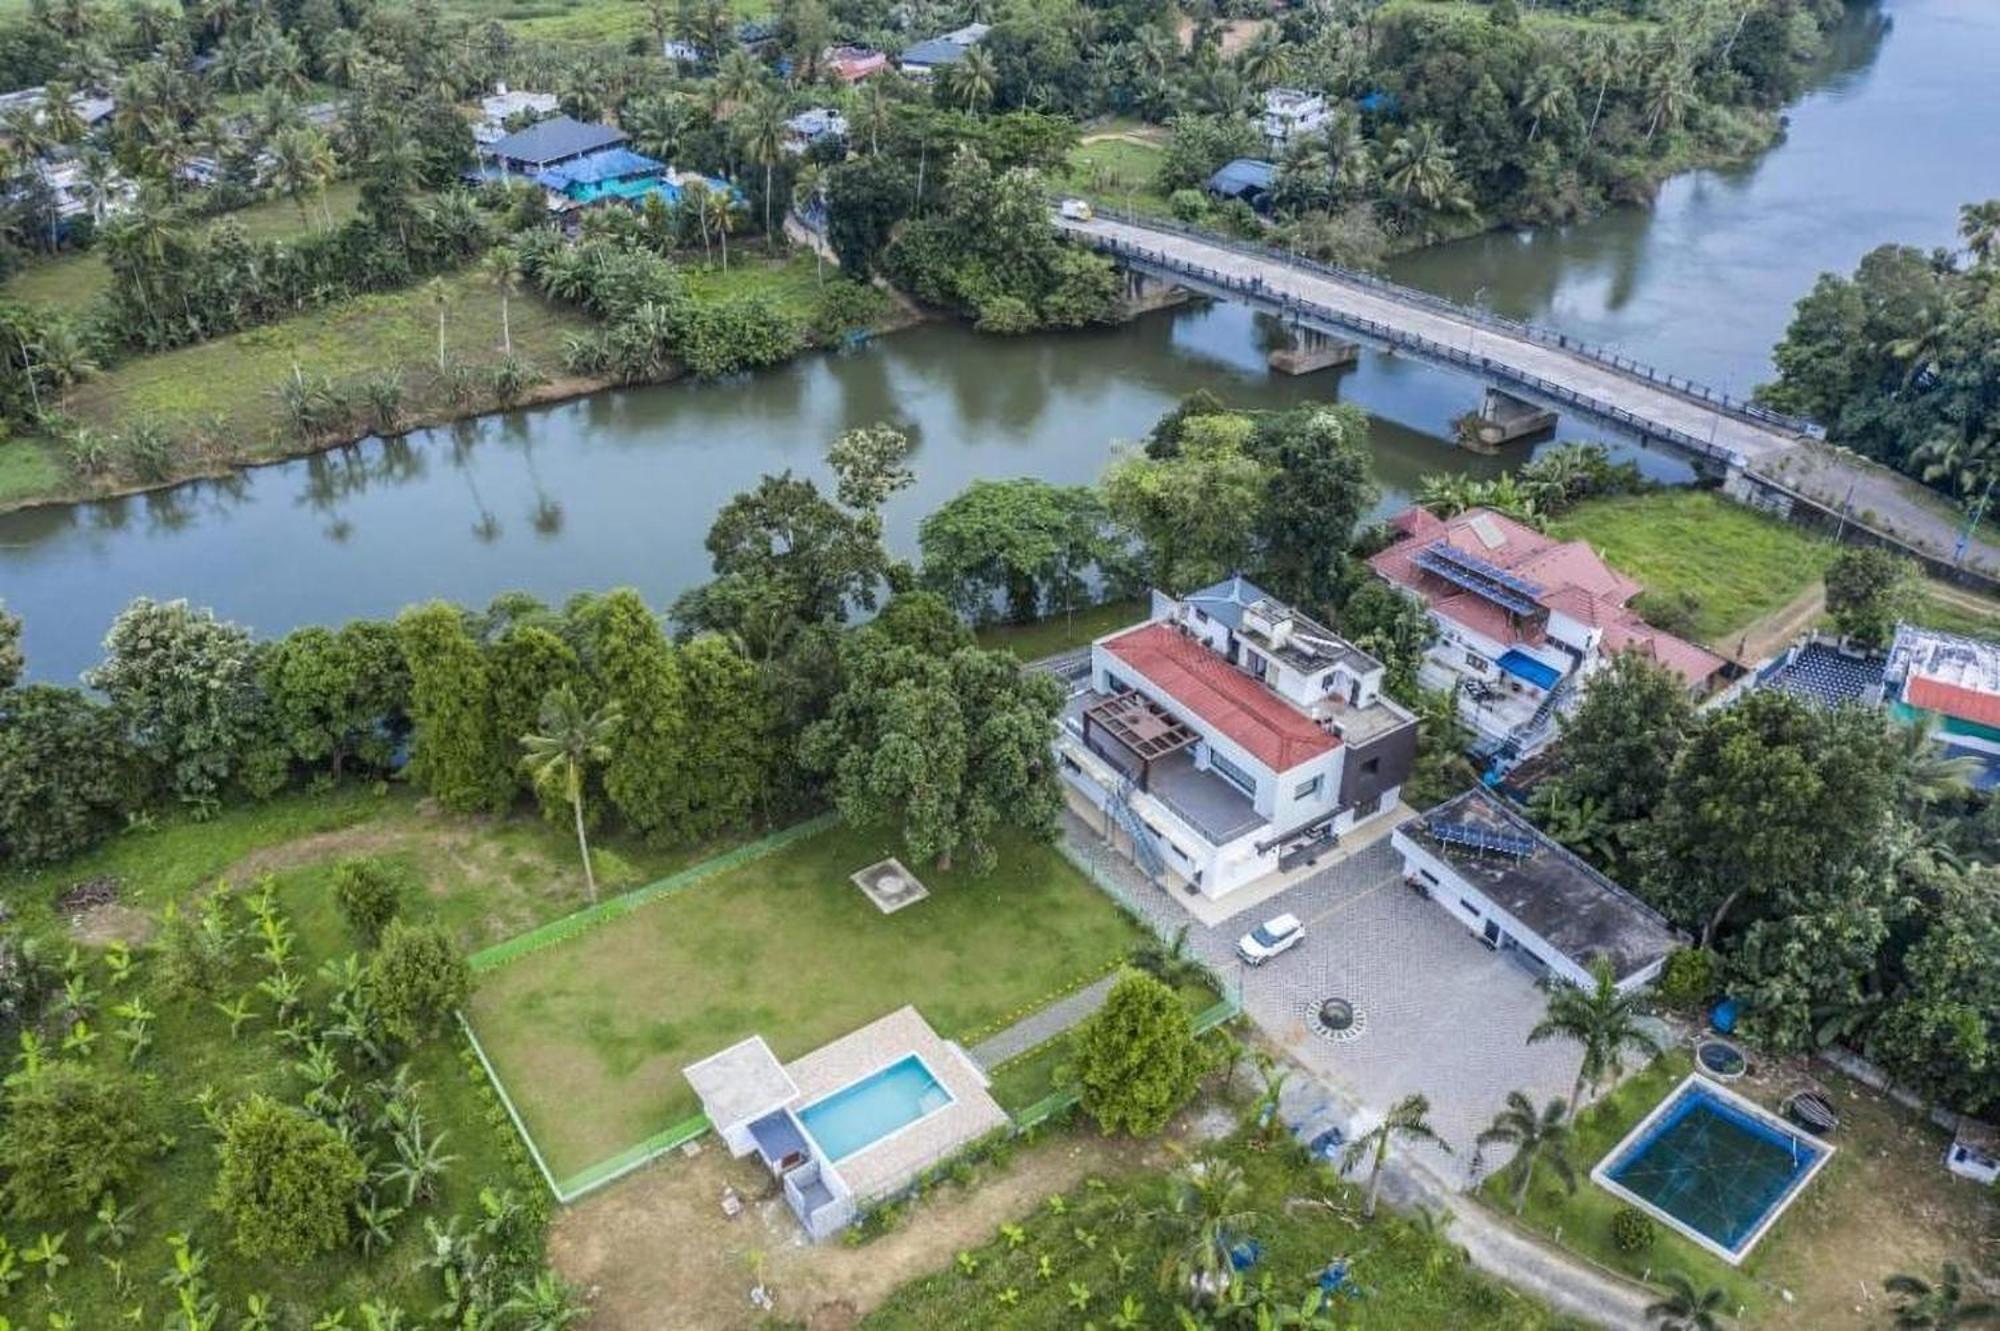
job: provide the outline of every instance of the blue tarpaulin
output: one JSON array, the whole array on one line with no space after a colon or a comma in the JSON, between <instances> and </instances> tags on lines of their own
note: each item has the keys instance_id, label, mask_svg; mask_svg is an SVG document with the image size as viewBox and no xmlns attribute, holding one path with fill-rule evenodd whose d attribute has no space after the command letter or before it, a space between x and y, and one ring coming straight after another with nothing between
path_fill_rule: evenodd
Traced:
<instances>
[{"instance_id":1,"label":"blue tarpaulin","mask_svg":"<svg viewBox=\"0 0 2000 1331\"><path fill-rule=\"evenodd\" d=\"M1501 670L1513 674L1527 682L1545 690L1553 688L1561 676L1558 670L1516 649L1510 649L1500 657L1496 663Z\"/></svg>"}]
</instances>

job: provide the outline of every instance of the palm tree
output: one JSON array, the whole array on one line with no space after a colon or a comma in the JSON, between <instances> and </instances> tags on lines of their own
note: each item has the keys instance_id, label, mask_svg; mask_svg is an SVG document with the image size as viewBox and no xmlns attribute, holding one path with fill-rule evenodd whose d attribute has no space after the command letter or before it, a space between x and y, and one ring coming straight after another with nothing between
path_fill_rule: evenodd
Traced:
<instances>
[{"instance_id":1,"label":"palm tree","mask_svg":"<svg viewBox=\"0 0 2000 1331\"><path fill-rule=\"evenodd\" d=\"M1936 1285L1917 1276L1901 1273L1893 1274L1883 1281L1885 1290L1899 1298L1893 1325L1900 1330L1951 1331L1956 1328L2000 1323L2000 1304L1978 1297L1968 1300L1962 1271L1956 1262L1945 1261Z\"/></svg>"},{"instance_id":2,"label":"palm tree","mask_svg":"<svg viewBox=\"0 0 2000 1331\"><path fill-rule=\"evenodd\" d=\"M308 222L306 199L310 194L320 200L324 222L330 227L331 219L325 208L326 187L333 177L336 167L334 155L325 138L318 130L310 127L286 129L273 139L269 149L272 159L271 173L273 189L291 198L298 209L302 225Z\"/></svg>"},{"instance_id":3,"label":"palm tree","mask_svg":"<svg viewBox=\"0 0 2000 1331\"><path fill-rule=\"evenodd\" d=\"M1545 1016L1527 1035L1529 1045L1557 1037L1580 1045L1582 1055L1569 1103L1572 1115L1579 1110L1586 1085L1593 1090L1607 1078L1622 1074L1627 1050L1638 1050L1653 1058L1663 1052L1659 1041L1640 1025L1642 1010L1637 995L1619 991L1609 961L1600 956L1592 968L1593 984L1587 988L1559 980L1550 985Z\"/></svg>"},{"instance_id":4,"label":"palm tree","mask_svg":"<svg viewBox=\"0 0 2000 1331\"><path fill-rule=\"evenodd\" d=\"M737 204L733 190L726 186L724 188L708 190L700 202L707 226L713 229L719 241L722 271L727 271L727 239L735 219Z\"/></svg>"},{"instance_id":5,"label":"palm tree","mask_svg":"<svg viewBox=\"0 0 2000 1331\"><path fill-rule=\"evenodd\" d=\"M1726 1294L1719 1286L1699 1290L1688 1276L1677 1270L1667 1270L1661 1276L1669 1291L1666 1297L1651 1304L1645 1310L1646 1316L1655 1320L1659 1331L1717 1331L1721 1323L1721 1306Z\"/></svg>"},{"instance_id":6,"label":"palm tree","mask_svg":"<svg viewBox=\"0 0 2000 1331\"><path fill-rule=\"evenodd\" d=\"M688 102L679 95L665 95L636 100L621 118L621 125L630 135L637 150L647 155L670 163L676 160L688 127Z\"/></svg>"},{"instance_id":7,"label":"palm tree","mask_svg":"<svg viewBox=\"0 0 2000 1331\"><path fill-rule=\"evenodd\" d=\"M855 98L852 119L853 125L867 137L870 157L879 155L879 141L881 133L890 126L894 105L885 81L876 79L864 83Z\"/></svg>"},{"instance_id":8,"label":"palm tree","mask_svg":"<svg viewBox=\"0 0 2000 1331\"><path fill-rule=\"evenodd\" d=\"M488 251L481 261L481 272L494 287L499 297L503 339L503 354L512 357L510 306L510 298L519 285L522 275L518 253L509 245L496 245Z\"/></svg>"},{"instance_id":9,"label":"palm tree","mask_svg":"<svg viewBox=\"0 0 2000 1331\"><path fill-rule=\"evenodd\" d=\"M786 98L781 90L773 87L764 89L740 113L736 127L744 151L750 160L763 167L764 183L765 240L768 247L773 238L772 219L772 183L775 166L783 158L786 133Z\"/></svg>"},{"instance_id":10,"label":"palm tree","mask_svg":"<svg viewBox=\"0 0 2000 1331\"><path fill-rule=\"evenodd\" d=\"M1961 205L1959 231L1976 263L1983 264L1993 259L1996 253L2000 253L2000 199Z\"/></svg>"},{"instance_id":11,"label":"palm tree","mask_svg":"<svg viewBox=\"0 0 2000 1331\"><path fill-rule=\"evenodd\" d=\"M714 81L717 94L727 103L740 103L747 100L763 83L765 76L763 68L750 52L738 46L725 55L717 69Z\"/></svg>"},{"instance_id":12,"label":"palm tree","mask_svg":"<svg viewBox=\"0 0 2000 1331\"><path fill-rule=\"evenodd\" d=\"M949 93L968 111L975 111L989 103L993 97L997 81L997 70L993 57L984 47L974 46L964 52L963 56L947 70Z\"/></svg>"},{"instance_id":13,"label":"palm tree","mask_svg":"<svg viewBox=\"0 0 2000 1331\"><path fill-rule=\"evenodd\" d=\"M1532 118L1527 142L1534 143L1545 118L1561 114L1573 100L1573 95L1562 67L1554 62L1537 66L1531 73L1522 92L1521 108Z\"/></svg>"},{"instance_id":14,"label":"palm tree","mask_svg":"<svg viewBox=\"0 0 2000 1331\"><path fill-rule=\"evenodd\" d=\"M1517 1090L1508 1092L1504 1108L1497 1113L1490 1126L1479 1134L1476 1141L1480 1148L1497 1143L1514 1146L1514 1156L1510 1167L1517 1171L1514 1186L1514 1215L1522 1213L1536 1166L1545 1163L1573 1193L1577 1185L1576 1173L1569 1155L1574 1130L1566 1119L1567 1107L1561 1098L1551 1098L1539 1112L1525 1094Z\"/></svg>"},{"instance_id":15,"label":"palm tree","mask_svg":"<svg viewBox=\"0 0 2000 1331\"><path fill-rule=\"evenodd\" d=\"M1365 1217L1373 1218L1377 1210L1380 1176L1392 1141L1428 1141L1450 1155L1451 1147L1437 1134L1428 1121L1429 1102L1426 1096L1416 1093L1405 1097L1394 1104L1379 1124L1350 1143L1342 1156L1341 1169L1346 1173L1366 1159L1370 1166L1364 1209Z\"/></svg>"},{"instance_id":16,"label":"palm tree","mask_svg":"<svg viewBox=\"0 0 2000 1331\"><path fill-rule=\"evenodd\" d=\"M1895 736L1897 777L1906 807L1916 814L1936 802L1962 798L1972 790L1974 779L1982 769L1981 760L1970 756L1953 756L1938 737L1938 719L1935 713L1925 713L1917 723L1899 728Z\"/></svg>"},{"instance_id":17,"label":"palm tree","mask_svg":"<svg viewBox=\"0 0 2000 1331\"><path fill-rule=\"evenodd\" d=\"M1692 75L1677 53L1665 57L1648 78L1645 96L1648 124L1646 139L1650 144L1661 127L1671 130L1679 125L1693 97Z\"/></svg>"},{"instance_id":18,"label":"palm tree","mask_svg":"<svg viewBox=\"0 0 2000 1331\"><path fill-rule=\"evenodd\" d=\"M819 225L824 225L824 211L826 200L827 176L824 168L817 163L807 162L798 167L793 186L793 207L802 214L818 218ZM816 283L824 286L824 244L815 242L813 246L816 263Z\"/></svg>"},{"instance_id":19,"label":"palm tree","mask_svg":"<svg viewBox=\"0 0 2000 1331\"><path fill-rule=\"evenodd\" d=\"M523 736L524 766L538 788L557 791L570 803L590 901L597 902L597 887L589 852L584 811L584 793L589 765L609 759L610 741L622 719L616 704L611 702L588 714L569 686L563 685L551 692L542 705L539 721L540 733Z\"/></svg>"},{"instance_id":20,"label":"palm tree","mask_svg":"<svg viewBox=\"0 0 2000 1331\"><path fill-rule=\"evenodd\" d=\"M1471 205L1457 174L1454 150L1446 144L1436 124L1423 121L1395 138L1382 164L1384 184L1403 204L1432 212L1470 211Z\"/></svg>"},{"instance_id":21,"label":"palm tree","mask_svg":"<svg viewBox=\"0 0 2000 1331\"><path fill-rule=\"evenodd\" d=\"M1282 82L1290 70L1291 48L1274 27L1266 27L1242 52L1238 58L1238 66L1245 81L1253 88L1266 88Z\"/></svg>"},{"instance_id":22,"label":"palm tree","mask_svg":"<svg viewBox=\"0 0 2000 1331\"><path fill-rule=\"evenodd\" d=\"M68 84L53 80L44 85L39 113L47 136L57 144L67 146L77 143L86 135L87 127L74 103L75 91Z\"/></svg>"},{"instance_id":23,"label":"palm tree","mask_svg":"<svg viewBox=\"0 0 2000 1331\"><path fill-rule=\"evenodd\" d=\"M1224 1160L1206 1159L1194 1161L1174 1176L1169 1207L1155 1218L1175 1240L1159 1271L1162 1288L1170 1292L1185 1291L1194 1302L1217 1299L1230 1284L1234 1269L1230 1251L1259 1216L1246 1205L1251 1191L1239 1166Z\"/></svg>"}]
</instances>

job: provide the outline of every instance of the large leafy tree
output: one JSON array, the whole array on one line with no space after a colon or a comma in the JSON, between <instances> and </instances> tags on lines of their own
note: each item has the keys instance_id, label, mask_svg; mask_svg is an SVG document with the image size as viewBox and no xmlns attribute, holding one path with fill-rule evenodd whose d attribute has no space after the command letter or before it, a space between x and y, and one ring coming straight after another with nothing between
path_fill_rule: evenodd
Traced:
<instances>
[{"instance_id":1,"label":"large leafy tree","mask_svg":"<svg viewBox=\"0 0 2000 1331\"><path fill-rule=\"evenodd\" d=\"M1414 704L1419 694L1418 674L1425 654L1437 639L1437 626L1421 601L1382 581L1371 578L1361 582L1347 598L1337 618L1339 631L1358 647L1380 660L1385 667L1384 688L1394 697Z\"/></svg>"},{"instance_id":2,"label":"large leafy tree","mask_svg":"<svg viewBox=\"0 0 2000 1331\"><path fill-rule=\"evenodd\" d=\"M160 603L140 597L117 617L106 639L104 662L86 673L86 682L103 694L124 721L136 746L157 765L169 794L187 800L214 800L239 769L260 717L255 661L248 631L180 601Z\"/></svg>"},{"instance_id":3,"label":"large leafy tree","mask_svg":"<svg viewBox=\"0 0 2000 1331\"><path fill-rule=\"evenodd\" d=\"M18 682L25 667L25 659L21 646L23 626L21 618L5 611L4 603L0 603L0 691L11 689Z\"/></svg>"},{"instance_id":4,"label":"large leafy tree","mask_svg":"<svg viewBox=\"0 0 2000 1331\"><path fill-rule=\"evenodd\" d=\"M220 1165L211 1204L231 1225L234 1245L243 1256L299 1265L341 1246L348 1237L351 1209L359 1199L367 1171L355 1150L337 1131L300 1110L279 1103L260 1093L252 1095L227 1116L219 1149Z\"/></svg>"},{"instance_id":5,"label":"large leafy tree","mask_svg":"<svg viewBox=\"0 0 2000 1331\"><path fill-rule=\"evenodd\" d=\"M337 779L350 759L360 756L378 762L386 758L386 738L396 730L408 705L410 676L391 626L371 621L355 621L337 630L314 626L298 629L264 650L258 666L268 722L295 761L326 766Z\"/></svg>"},{"instance_id":6,"label":"large leafy tree","mask_svg":"<svg viewBox=\"0 0 2000 1331\"><path fill-rule=\"evenodd\" d=\"M118 714L77 691L43 684L0 691L0 863L17 865L56 862L84 851L121 826L126 809L139 806L147 786Z\"/></svg>"},{"instance_id":7,"label":"large leafy tree","mask_svg":"<svg viewBox=\"0 0 2000 1331\"><path fill-rule=\"evenodd\" d=\"M1103 504L1088 487L1057 486L1031 477L1004 481L978 480L923 520L919 533L926 582L938 589L964 616L979 622L992 617L997 601L1016 623L1074 606L1085 594L1084 576L1113 555Z\"/></svg>"},{"instance_id":8,"label":"large leafy tree","mask_svg":"<svg viewBox=\"0 0 2000 1331\"><path fill-rule=\"evenodd\" d=\"M1114 460L1103 477L1102 488L1111 517L1135 536L1142 548L1146 573L1155 587L1181 594L1249 566L1256 547L1256 520L1274 471L1244 450L1253 425L1246 417L1204 414L1182 422L1177 450L1166 458L1128 451Z\"/></svg>"},{"instance_id":9,"label":"large leafy tree","mask_svg":"<svg viewBox=\"0 0 2000 1331\"><path fill-rule=\"evenodd\" d=\"M415 726L412 770L419 781L447 808L462 812L504 808L515 791L513 737L503 736L496 726L487 664L461 610L441 601L403 611L395 626L411 680L410 713Z\"/></svg>"},{"instance_id":10,"label":"large leafy tree","mask_svg":"<svg viewBox=\"0 0 2000 1331\"><path fill-rule=\"evenodd\" d=\"M1594 678L1578 706L1561 720L1562 785L1575 800L1596 802L1614 827L1635 824L1647 818L1663 795L1676 759L1696 727L1696 712L1687 687L1681 677L1635 652L1614 655L1609 667Z\"/></svg>"},{"instance_id":11,"label":"large leafy tree","mask_svg":"<svg viewBox=\"0 0 2000 1331\"><path fill-rule=\"evenodd\" d=\"M1103 1006L1072 1035L1070 1074L1084 1109L1107 1135L1120 1132L1135 1136L1153 1136L1162 1130L1173 1113L1189 1100L1205 1070L1205 1059L1195 1038L1187 1008L1174 991L1148 974L1128 973L1114 985Z\"/></svg>"},{"instance_id":12,"label":"large leafy tree","mask_svg":"<svg viewBox=\"0 0 2000 1331\"><path fill-rule=\"evenodd\" d=\"M765 800L777 754L777 719L766 680L740 651L719 635L702 634L681 647L680 660L688 716L695 718L687 742L690 779L685 825L689 836L707 837L743 823Z\"/></svg>"},{"instance_id":13,"label":"large leafy tree","mask_svg":"<svg viewBox=\"0 0 2000 1331\"><path fill-rule=\"evenodd\" d=\"M1022 672L1012 656L965 646L941 657L904 644L869 628L850 635L839 652L844 682L826 717L809 727L800 745L807 767L827 775L836 805L848 820L860 825L898 825L909 854L948 867L962 849L981 872L994 862L993 836L1004 823L1044 838L1052 835L1060 802L1049 743L1063 698L1061 687L1050 677Z\"/></svg>"},{"instance_id":14,"label":"large leafy tree","mask_svg":"<svg viewBox=\"0 0 2000 1331\"><path fill-rule=\"evenodd\" d=\"M1904 606L1904 599L1915 578L1915 569L1909 560L1889 550L1871 546L1847 546L1836 555L1825 574L1826 606L1840 632L1861 646L1878 649L1887 646Z\"/></svg>"},{"instance_id":15,"label":"large leafy tree","mask_svg":"<svg viewBox=\"0 0 2000 1331\"><path fill-rule=\"evenodd\" d=\"M603 774L605 791L632 828L655 842L669 842L685 835L689 783L701 779L688 763L688 738L691 728L678 656L657 619L636 592L627 587L584 602L576 614L584 641L584 659L602 703L614 706L622 719Z\"/></svg>"},{"instance_id":16,"label":"large leafy tree","mask_svg":"<svg viewBox=\"0 0 2000 1331\"><path fill-rule=\"evenodd\" d=\"M389 922L369 963L368 988L385 1030L402 1041L415 1042L439 1030L464 1003L471 993L470 968L447 931L438 924L414 924L397 917Z\"/></svg>"},{"instance_id":17,"label":"large leafy tree","mask_svg":"<svg viewBox=\"0 0 2000 1331\"><path fill-rule=\"evenodd\" d=\"M1315 607L1328 607L1336 603L1349 563L1347 555L1357 524L1379 497L1371 476L1367 416L1358 406L1340 404L1310 406L1261 418L1246 443L1245 453L1270 469L1257 520L1259 574L1267 588L1283 599Z\"/></svg>"}]
</instances>

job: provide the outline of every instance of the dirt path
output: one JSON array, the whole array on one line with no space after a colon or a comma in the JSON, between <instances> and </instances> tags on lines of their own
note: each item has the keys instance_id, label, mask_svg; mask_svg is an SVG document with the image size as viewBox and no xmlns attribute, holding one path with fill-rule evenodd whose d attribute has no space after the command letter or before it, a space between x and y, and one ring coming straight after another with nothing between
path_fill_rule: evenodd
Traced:
<instances>
[{"instance_id":1,"label":"dirt path","mask_svg":"<svg viewBox=\"0 0 2000 1331\"><path fill-rule=\"evenodd\" d=\"M1809 628L1825 610L1825 588L1821 581L1816 580L1791 601L1759 619L1737 634L1733 643L1726 638L1712 645L1743 665L1752 665L1775 654Z\"/></svg>"},{"instance_id":2,"label":"dirt path","mask_svg":"<svg viewBox=\"0 0 2000 1331\"><path fill-rule=\"evenodd\" d=\"M593 1295L592 1331L743 1331L763 1325L764 1314L748 1303L752 1253L762 1253L781 1319L801 1320L813 1331L845 1331L901 1284L949 1264L958 1251L985 1243L1000 1225L1094 1174L1107 1177L1165 1164L1169 1154L1163 1142L1107 1141L1092 1135L1061 1135L1020 1151L1001 1172L983 1172L971 1188L948 1187L925 1200L905 1226L862 1247L808 1244L786 1205L754 1161L732 1161L712 1137L694 1159L671 1157L559 1215L548 1244L553 1264ZM749 1201L740 1216L726 1219L719 1204L724 1184L732 1184Z\"/></svg>"},{"instance_id":3,"label":"dirt path","mask_svg":"<svg viewBox=\"0 0 2000 1331\"><path fill-rule=\"evenodd\" d=\"M1983 616L2000 619L2000 603L1937 579L1931 579L1924 586L1925 594L1931 598Z\"/></svg>"}]
</instances>

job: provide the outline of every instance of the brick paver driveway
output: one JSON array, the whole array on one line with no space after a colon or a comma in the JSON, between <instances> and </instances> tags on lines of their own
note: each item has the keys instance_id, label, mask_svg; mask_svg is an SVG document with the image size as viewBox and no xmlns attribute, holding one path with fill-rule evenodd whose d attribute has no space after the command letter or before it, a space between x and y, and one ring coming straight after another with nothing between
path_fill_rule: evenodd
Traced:
<instances>
[{"instance_id":1,"label":"brick paver driveway","mask_svg":"<svg viewBox=\"0 0 2000 1331\"><path fill-rule=\"evenodd\" d=\"M1214 928L1204 928L1166 894L1150 886L1078 821L1068 829L1074 845L1115 880L1133 903L1172 929L1187 921L1191 945L1230 982L1240 984L1244 1009L1256 1024L1317 1076L1355 1099L1359 1110L1343 1127L1365 1126L1399 1098L1418 1091L1430 1097L1433 1124L1454 1149L1451 1157L1427 1149L1414 1152L1424 1164L1455 1185L1468 1183L1474 1140L1512 1089L1525 1090L1537 1103L1568 1092L1580 1058L1574 1047L1557 1041L1529 1047L1524 1038L1543 1013L1544 999L1531 977L1505 956L1491 951L1436 904L1412 893L1401 882L1400 858L1383 840ZM1259 969L1235 960L1234 941L1255 924L1285 911L1305 922L1306 941ZM1360 1035L1337 1043L1318 1032L1312 1015L1323 998L1346 998L1360 1013ZM1489 1170L1506 1158L1498 1151L1486 1161Z\"/></svg>"}]
</instances>

